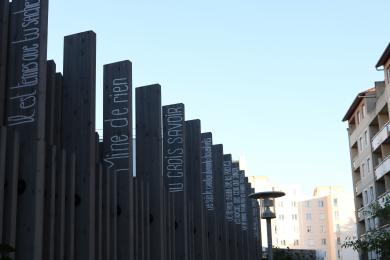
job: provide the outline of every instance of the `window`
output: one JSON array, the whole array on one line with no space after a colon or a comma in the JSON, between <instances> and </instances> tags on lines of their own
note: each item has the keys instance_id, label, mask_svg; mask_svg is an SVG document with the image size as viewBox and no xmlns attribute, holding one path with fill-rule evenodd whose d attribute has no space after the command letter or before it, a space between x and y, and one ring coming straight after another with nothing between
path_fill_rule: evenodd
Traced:
<instances>
[{"instance_id":1,"label":"window","mask_svg":"<svg viewBox=\"0 0 390 260\"><path fill-rule=\"evenodd\" d=\"M311 213L306 213L306 220L311 220Z\"/></svg>"},{"instance_id":2,"label":"window","mask_svg":"<svg viewBox=\"0 0 390 260\"><path fill-rule=\"evenodd\" d=\"M286 241L285 240L281 240L281 245L286 245Z\"/></svg>"},{"instance_id":3,"label":"window","mask_svg":"<svg viewBox=\"0 0 390 260\"><path fill-rule=\"evenodd\" d=\"M364 103L362 106L363 119L367 114L367 109Z\"/></svg>"},{"instance_id":4,"label":"window","mask_svg":"<svg viewBox=\"0 0 390 260\"><path fill-rule=\"evenodd\" d=\"M370 186L369 190L370 188L370 201L371 203L374 199L374 193L373 186Z\"/></svg>"},{"instance_id":5,"label":"window","mask_svg":"<svg viewBox=\"0 0 390 260\"><path fill-rule=\"evenodd\" d=\"M337 244L340 245L341 245L341 241L340 237L337 237Z\"/></svg>"},{"instance_id":6,"label":"window","mask_svg":"<svg viewBox=\"0 0 390 260\"><path fill-rule=\"evenodd\" d=\"M339 213L340 212L336 211L334 212L335 218L336 219L340 218L339 217Z\"/></svg>"},{"instance_id":7,"label":"window","mask_svg":"<svg viewBox=\"0 0 390 260\"><path fill-rule=\"evenodd\" d=\"M296 201L292 201L294 202L291 202L292 207L296 207L297 205L296 206Z\"/></svg>"},{"instance_id":8,"label":"window","mask_svg":"<svg viewBox=\"0 0 390 260\"><path fill-rule=\"evenodd\" d=\"M368 203L368 194L366 189L364 192L364 197L363 195L364 199L364 205L367 205Z\"/></svg>"},{"instance_id":9,"label":"window","mask_svg":"<svg viewBox=\"0 0 390 260\"><path fill-rule=\"evenodd\" d=\"M326 245L326 239L322 239L321 242L322 245Z\"/></svg>"},{"instance_id":10,"label":"window","mask_svg":"<svg viewBox=\"0 0 390 260\"><path fill-rule=\"evenodd\" d=\"M336 232L340 232L340 225L338 224L336 224Z\"/></svg>"},{"instance_id":11,"label":"window","mask_svg":"<svg viewBox=\"0 0 390 260\"><path fill-rule=\"evenodd\" d=\"M389 68L388 67L386 71L387 75L387 82L390 82L390 67Z\"/></svg>"},{"instance_id":12,"label":"window","mask_svg":"<svg viewBox=\"0 0 390 260\"><path fill-rule=\"evenodd\" d=\"M366 170L366 166L365 163L362 163L361 168L362 173L362 177L366 176L365 175Z\"/></svg>"},{"instance_id":13,"label":"window","mask_svg":"<svg viewBox=\"0 0 390 260\"><path fill-rule=\"evenodd\" d=\"M297 214L292 214L292 220L297 220Z\"/></svg>"},{"instance_id":14,"label":"window","mask_svg":"<svg viewBox=\"0 0 390 260\"><path fill-rule=\"evenodd\" d=\"M368 130L366 130L365 133L365 146L369 145L368 144L369 139Z\"/></svg>"},{"instance_id":15,"label":"window","mask_svg":"<svg viewBox=\"0 0 390 260\"><path fill-rule=\"evenodd\" d=\"M333 198L333 204L336 208L338 205L338 201L336 197L334 200Z\"/></svg>"},{"instance_id":16,"label":"window","mask_svg":"<svg viewBox=\"0 0 390 260\"><path fill-rule=\"evenodd\" d=\"M277 231L277 227L276 224L274 228L275 234L279 233Z\"/></svg>"},{"instance_id":17,"label":"window","mask_svg":"<svg viewBox=\"0 0 390 260\"><path fill-rule=\"evenodd\" d=\"M363 146L362 137L360 137L359 140L359 150L362 151L363 150Z\"/></svg>"},{"instance_id":18,"label":"window","mask_svg":"<svg viewBox=\"0 0 390 260\"><path fill-rule=\"evenodd\" d=\"M299 240L294 240L294 246L298 246L299 244Z\"/></svg>"},{"instance_id":19,"label":"window","mask_svg":"<svg viewBox=\"0 0 390 260\"><path fill-rule=\"evenodd\" d=\"M283 207L283 201L279 201L278 205L279 203L279 207Z\"/></svg>"},{"instance_id":20,"label":"window","mask_svg":"<svg viewBox=\"0 0 390 260\"><path fill-rule=\"evenodd\" d=\"M369 174L371 171L371 160L369 157L367 160L367 173Z\"/></svg>"},{"instance_id":21,"label":"window","mask_svg":"<svg viewBox=\"0 0 390 260\"><path fill-rule=\"evenodd\" d=\"M305 201L305 207L310 208L311 206L311 205L310 201Z\"/></svg>"},{"instance_id":22,"label":"window","mask_svg":"<svg viewBox=\"0 0 390 260\"><path fill-rule=\"evenodd\" d=\"M357 114L358 116L358 123L360 123L362 119L362 116L360 111L359 110Z\"/></svg>"},{"instance_id":23,"label":"window","mask_svg":"<svg viewBox=\"0 0 390 260\"><path fill-rule=\"evenodd\" d=\"M284 215L282 214L280 215L279 216L279 220L284 220Z\"/></svg>"},{"instance_id":24,"label":"window","mask_svg":"<svg viewBox=\"0 0 390 260\"><path fill-rule=\"evenodd\" d=\"M322 207L320 208L324 207L324 201L323 200L319 200L318 203L318 207Z\"/></svg>"},{"instance_id":25,"label":"window","mask_svg":"<svg viewBox=\"0 0 390 260\"><path fill-rule=\"evenodd\" d=\"M310 233L311 231L311 226L307 226L307 232Z\"/></svg>"},{"instance_id":26,"label":"window","mask_svg":"<svg viewBox=\"0 0 390 260\"><path fill-rule=\"evenodd\" d=\"M325 226L323 225L321 225L320 228L321 233L325 233L326 231L325 230Z\"/></svg>"}]
</instances>

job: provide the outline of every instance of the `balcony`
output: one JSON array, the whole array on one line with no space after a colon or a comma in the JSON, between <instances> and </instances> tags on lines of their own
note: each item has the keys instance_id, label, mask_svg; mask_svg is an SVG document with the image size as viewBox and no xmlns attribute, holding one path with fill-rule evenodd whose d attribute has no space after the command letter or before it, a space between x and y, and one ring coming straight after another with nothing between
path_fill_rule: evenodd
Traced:
<instances>
[{"instance_id":1,"label":"balcony","mask_svg":"<svg viewBox=\"0 0 390 260\"><path fill-rule=\"evenodd\" d=\"M362 193L362 188L363 190L361 181L357 181L355 186L355 190L356 194L358 194Z\"/></svg>"},{"instance_id":2,"label":"balcony","mask_svg":"<svg viewBox=\"0 0 390 260\"><path fill-rule=\"evenodd\" d=\"M390 171L390 155L386 156L388 157L383 158L385 159L375 168L375 175L377 180L379 180L381 178Z\"/></svg>"},{"instance_id":3,"label":"balcony","mask_svg":"<svg viewBox=\"0 0 390 260\"><path fill-rule=\"evenodd\" d=\"M374 151L380 147L380 145L390 137L390 122L387 122L382 128L372 139L372 147L373 151Z\"/></svg>"},{"instance_id":4,"label":"balcony","mask_svg":"<svg viewBox=\"0 0 390 260\"><path fill-rule=\"evenodd\" d=\"M365 211L365 207L363 207L359 209L358 212L358 220L359 222L364 220L366 218L364 217Z\"/></svg>"},{"instance_id":5,"label":"balcony","mask_svg":"<svg viewBox=\"0 0 390 260\"><path fill-rule=\"evenodd\" d=\"M355 156L352 160L353 170L356 170L359 166L360 165L359 156Z\"/></svg>"},{"instance_id":6,"label":"balcony","mask_svg":"<svg viewBox=\"0 0 390 260\"><path fill-rule=\"evenodd\" d=\"M378 200L379 205L382 207L384 207L384 206L386 202L386 201L390 200L390 191L388 191L386 192L380 196L379 196L377 200Z\"/></svg>"}]
</instances>

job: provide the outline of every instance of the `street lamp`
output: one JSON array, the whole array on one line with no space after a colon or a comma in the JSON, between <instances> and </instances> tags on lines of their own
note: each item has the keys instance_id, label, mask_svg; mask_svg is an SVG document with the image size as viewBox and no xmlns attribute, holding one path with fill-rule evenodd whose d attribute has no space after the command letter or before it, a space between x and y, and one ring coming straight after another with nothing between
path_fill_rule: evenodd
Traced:
<instances>
[{"instance_id":1,"label":"street lamp","mask_svg":"<svg viewBox=\"0 0 390 260\"><path fill-rule=\"evenodd\" d=\"M266 192L262 192L250 194L249 197L253 199L259 199L260 203L261 217L262 219L266 219L267 227L268 250L268 259L271 260L273 259L272 246L272 236L271 223L271 219L276 218L275 205L275 198L286 196L284 192L276 191L268 191Z\"/></svg>"}]
</instances>

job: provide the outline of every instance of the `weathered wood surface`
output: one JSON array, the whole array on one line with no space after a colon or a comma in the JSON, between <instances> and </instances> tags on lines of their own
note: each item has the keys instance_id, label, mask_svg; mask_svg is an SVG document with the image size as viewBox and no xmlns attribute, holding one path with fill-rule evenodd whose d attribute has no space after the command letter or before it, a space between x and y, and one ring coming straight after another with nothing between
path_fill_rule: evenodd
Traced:
<instances>
[{"instance_id":1,"label":"weathered wood surface","mask_svg":"<svg viewBox=\"0 0 390 260\"><path fill-rule=\"evenodd\" d=\"M44 142L45 130L45 109L46 75L47 39L48 17L48 0L42 0L35 3L30 3L23 1L12 1L9 22L9 27L6 100L7 108L6 122L11 129L18 130L21 145L20 154L20 182L25 184L25 191L18 194L18 202L16 247L18 249L15 255L16 259L42 260L43 245L42 242L43 234L44 172L45 146ZM26 19L31 19L30 22L25 23Z\"/></svg>"},{"instance_id":2,"label":"weathered wood surface","mask_svg":"<svg viewBox=\"0 0 390 260\"><path fill-rule=\"evenodd\" d=\"M106 260L110 259L111 253L110 240L111 242L110 235L110 209L111 205L110 194L110 177L109 170L105 168L103 169L102 182L102 260Z\"/></svg>"},{"instance_id":3,"label":"weathered wood surface","mask_svg":"<svg viewBox=\"0 0 390 260\"><path fill-rule=\"evenodd\" d=\"M136 132L137 136L136 143L136 150L137 154L136 158L137 178L141 179L143 188L147 195L146 204L147 216L149 216L149 225L146 229L146 234L149 234L149 244L144 245L146 249L146 260L163 259L165 255L164 240L165 235L162 227L164 224L163 192L162 157L162 141L161 96L161 85L151 85L149 86L136 88Z\"/></svg>"},{"instance_id":4,"label":"weathered wood surface","mask_svg":"<svg viewBox=\"0 0 390 260\"><path fill-rule=\"evenodd\" d=\"M206 247L206 260L216 260L216 243L217 245L216 236L216 226L215 203L215 196L214 191L215 181L213 171L212 144L213 144L212 137L212 133L201 133L201 154L202 176L202 189L204 205L205 209L206 221L206 236L207 240Z\"/></svg>"},{"instance_id":5,"label":"weathered wood surface","mask_svg":"<svg viewBox=\"0 0 390 260\"><path fill-rule=\"evenodd\" d=\"M1 127L0 125L0 244L2 243L3 225L4 206L5 184L6 169L6 165L7 157L6 159L7 145L7 131L6 127Z\"/></svg>"},{"instance_id":6,"label":"weathered wood surface","mask_svg":"<svg viewBox=\"0 0 390 260\"><path fill-rule=\"evenodd\" d=\"M56 97L56 65L53 60L49 60L47 63L46 86L46 115L45 119L46 123L45 124L46 129L45 130L45 140L47 145L53 145L54 143L55 117L55 109L57 105L55 97Z\"/></svg>"},{"instance_id":7,"label":"weathered wood surface","mask_svg":"<svg viewBox=\"0 0 390 260\"><path fill-rule=\"evenodd\" d=\"M8 47L8 30L9 8L9 0L0 0L0 126L4 125L5 102L6 78L7 51Z\"/></svg>"},{"instance_id":8,"label":"weathered wood surface","mask_svg":"<svg viewBox=\"0 0 390 260\"><path fill-rule=\"evenodd\" d=\"M233 206L234 214L233 218L234 222L234 237L235 245L234 249L235 249L234 255L235 259L240 259L238 258L242 256L241 244L242 246L241 237L242 230L241 227L241 201L240 184L239 165L237 162L233 162L232 165L232 179L233 201Z\"/></svg>"},{"instance_id":9,"label":"weathered wood surface","mask_svg":"<svg viewBox=\"0 0 390 260\"><path fill-rule=\"evenodd\" d=\"M223 145L213 145L212 151L213 155L213 172L215 180L215 188L214 188L216 203L215 202L216 208L217 230L217 255L216 259L223 260L227 259L226 244L226 233L225 210L224 183L223 158Z\"/></svg>"},{"instance_id":10,"label":"weathered wood surface","mask_svg":"<svg viewBox=\"0 0 390 260\"><path fill-rule=\"evenodd\" d=\"M188 216L188 191L187 180L188 172L186 172L186 149L185 126L185 111L184 104L174 104L163 107L163 168L165 201L166 209L165 213L166 221L166 229L169 239L173 240L170 246L172 251L169 259L185 260L189 260L189 250L188 245L189 239ZM169 246L169 241L166 246Z\"/></svg>"},{"instance_id":11,"label":"weathered wood surface","mask_svg":"<svg viewBox=\"0 0 390 260\"><path fill-rule=\"evenodd\" d=\"M56 181L55 190L56 194L55 199L55 244L55 252L54 259L64 259L65 251L65 205L66 183L66 177L67 173L66 164L66 154L65 150L60 150L60 148L57 152L56 165L57 166L56 171L56 178L55 176Z\"/></svg>"},{"instance_id":12,"label":"weathered wood surface","mask_svg":"<svg viewBox=\"0 0 390 260\"><path fill-rule=\"evenodd\" d=\"M232 180L233 182L232 169L232 157L229 153L228 155L224 155L224 182L225 204L225 219L227 223L226 230L226 250L228 253L228 259L234 259L234 236L233 238L234 232L234 217L233 194L233 185Z\"/></svg>"},{"instance_id":13,"label":"weathered wood surface","mask_svg":"<svg viewBox=\"0 0 390 260\"><path fill-rule=\"evenodd\" d=\"M63 104L63 135L62 142L66 150L75 153L77 159L76 166L76 197L75 220L75 260L95 260L94 254L95 222L95 148L95 104L96 88L95 84L96 62L96 37L95 33L91 31L87 32L66 36L64 42L63 96L63 100L67 100Z\"/></svg>"},{"instance_id":14,"label":"weathered wood surface","mask_svg":"<svg viewBox=\"0 0 390 260\"><path fill-rule=\"evenodd\" d=\"M192 193L189 197L193 210L193 225L192 229L194 245L194 259L199 260L205 259L205 252L204 248L206 236L205 231L205 213L204 204L202 199L202 181L201 148L201 124L200 120L192 120L186 122L185 126L186 138L186 156L188 183L191 184L192 189L188 190Z\"/></svg>"},{"instance_id":15,"label":"weathered wood surface","mask_svg":"<svg viewBox=\"0 0 390 260\"><path fill-rule=\"evenodd\" d=\"M103 243L102 245L103 240L102 236L103 232L102 228L103 226L103 216L102 212L103 212L102 208L103 200L103 166L97 162L96 167L95 190L95 225L95 259L98 260L102 260L103 258L102 259ZM97 138L97 144L98 142L99 138L98 140Z\"/></svg>"},{"instance_id":16,"label":"weathered wood surface","mask_svg":"<svg viewBox=\"0 0 390 260\"><path fill-rule=\"evenodd\" d=\"M46 150L46 167L45 172L44 211L44 217L43 224L44 222L43 231L43 242L45 246L43 250L43 260L54 260L55 236L55 204L56 182L56 162L57 152L56 147L47 145Z\"/></svg>"},{"instance_id":17,"label":"weathered wood surface","mask_svg":"<svg viewBox=\"0 0 390 260\"><path fill-rule=\"evenodd\" d=\"M63 101L62 92L63 78L61 73L56 73L55 80L55 96L54 117L54 134L53 138L54 140L54 144L58 147L62 147L62 110L64 99Z\"/></svg>"},{"instance_id":18,"label":"weathered wood surface","mask_svg":"<svg viewBox=\"0 0 390 260\"><path fill-rule=\"evenodd\" d=\"M17 214L18 192L18 184L20 164L20 142L18 134L13 131L14 130L7 129L7 141L6 168L5 183L6 183L4 191L4 208L3 231L3 243L7 244L15 248L16 246ZM11 259L15 258L15 254L13 253L8 256L12 258Z\"/></svg>"},{"instance_id":19,"label":"weathered wood surface","mask_svg":"<svg viewBox=\"0 0 390 260\"><path fill-rule=\"evenodd\" d=\"M64 252L66 260L74 260L75 252L74 254L75 246L75 203L76 197L75 199L76 193L76 158L75 153L71 153L67 152L66 161L66 178L65 183L66 181L65 200L65 248Z\"/></svg>"},{"instance_id":20,"label":"weathered wood surface","mask_svg":"<svg viewBox=\"0 0 390 260\"><path fill-rule=\"evenodd\" d=\"M132 131L132 65L130 61L123 61L104 66L104 93L103 91L104 139L103 143L104 149L104 162L106 167L110 170L110 174L116 174L118 179L118 191L117 189L118 198L117 235L117 243L122 246L117 248L118 260L134 258L134 229L133 178L133 169L132 160L133 156Z\"/></svg>"},{"instance_id":21,"label":"weathered wood surface","mask_svg":"<svg viewBox=\"0 0 390 260\"><path fill-rule=\"evenodd\" d=\"M118 206L117 197L117 175L115 174L109 174L110 178L110 260L117 260L117 252L118 254L117 246L118 248L117 239L117 204Z\"/></svg>"}]
</instances>

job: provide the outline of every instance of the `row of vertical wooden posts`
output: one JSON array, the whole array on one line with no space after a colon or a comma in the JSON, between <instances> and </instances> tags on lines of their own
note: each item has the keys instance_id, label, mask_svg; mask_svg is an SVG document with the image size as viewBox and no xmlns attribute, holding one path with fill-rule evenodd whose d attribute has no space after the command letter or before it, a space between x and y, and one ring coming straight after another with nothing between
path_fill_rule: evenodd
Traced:
<instances>
[{"instance_id":1,"label":"row of vertical wooden posts","mask_svg":"<svg viewBox=\"0 0 390 260\"><path fill-rule=\"evenodd\" d=\"M66 36L64 42L63 73L58 73L54 61L47 60L48 0L0 0L0 243L16 247L16 252L9 255L12 259L21 260L246 260L262 259L258 202L247 198L253 190L238 162L233 161L231 155L224 153L223 146L213 144L211 132L202 133L200 120L186 120L184 104L161 105L161 85L152 85L135 88L135 112L132 108L132 65L129 60L104 65L104 93L96 93L96 34L91 31ZM95 130L95 96L103 94L103 138ZM134 113L136 137L132 135Z\"/></svg>"}]
</instances>

